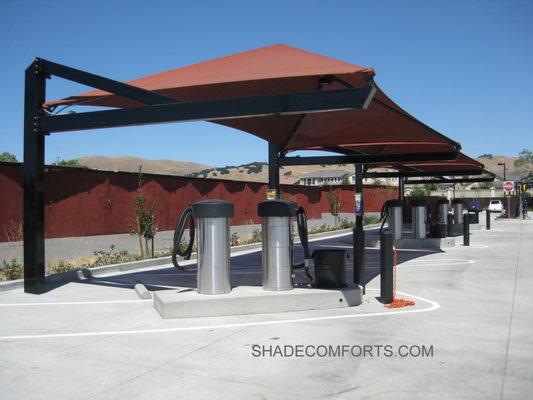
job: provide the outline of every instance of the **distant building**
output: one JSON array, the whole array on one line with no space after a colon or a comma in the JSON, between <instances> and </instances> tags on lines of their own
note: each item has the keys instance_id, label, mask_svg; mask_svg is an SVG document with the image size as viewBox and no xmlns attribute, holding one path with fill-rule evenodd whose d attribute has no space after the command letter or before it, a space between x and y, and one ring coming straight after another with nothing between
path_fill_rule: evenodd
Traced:
<instances>
[{"instance_id":1,"label":"distant building","mask_svg":"<svg viewBox=\"0 0 533 400\"><path fill-rule=\"evenodd\" d=\"M394 186L398 186L398 178L393 177L391 178L364 178L363 180L363 184L368 185L379 185ZM347 175L347 180L350 185L354 185L355 183L355 174L351 173L348 177Z\"/></svg>"},{"instance_id":2,"label":"distant building","mask_svg":"<svg viewBox=\"0 0 533 400\"><path fill-rule=\"evenodd\" d=\"M340 170L336 170L334 171L317 171L300 176L299 181L299 185L312 186L337 185L342 184L343 178L348 176L350 174L346 171Z\"/></svg>"}]
</instances>

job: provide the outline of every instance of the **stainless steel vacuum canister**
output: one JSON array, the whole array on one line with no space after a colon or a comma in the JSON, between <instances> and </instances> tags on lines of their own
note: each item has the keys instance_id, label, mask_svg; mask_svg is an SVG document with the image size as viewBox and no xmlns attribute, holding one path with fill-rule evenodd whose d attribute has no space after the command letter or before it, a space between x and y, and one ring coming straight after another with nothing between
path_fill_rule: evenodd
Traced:
<instances>
[{"instance_id":1,"label":"stainless steel vacuum canister","mask_svg":"<svg viewBox=\"0 0 533 400\"><path fill-rule=\"evenodd\" d=\"M192 204L192 214L196 221L198 228L198 259L197 282L198 293L203 294L222 294L231 292L230 275L230 226L229 219L234 216L234 207L233 203L222 200L206 200Z\"/></svg>"},{"instance_id":2,"label":"stainless steel vacuum canister","mask_svg":"<svg viewBox=\"0 0 533 400\"><path fill-rule=\"evenodd\" d=\"M445 198L440 198L437 202L437 226L436 231L438 237L442 238L446 237L447 233L447 223L448 207L449 201Z\"/></svg>"},{"instance_id":3,"label":"stainless steel vacuum canister","mask_svg":"<svg viewBox=\"0 0 533 400\"><path fill-rule=\"evenodd\" d=\"M464 203L463 199L453 199L452 201L453 207L454 225L462 225L463 223L463 215Z\"/></svg>"},{"instance_id":4,"label":"stainless steel vacuum canister","mask_svg":"<svg viewBox=\"0 0 533 400\"><path fill-rule=\"evenodd\" d=\"M288 290L293 289L292 276L293 247L292 230L292 219L296 214L296 203L283 200L268 200L258 203L258 214L262 219L262 267L263 289L275 291Z\"/></svg>"},{"instance_id":5,"label":"stainless steel vacuum canister","mask_svg":"<svg viewBox=\"0 0 533 400\"><path fill-rule=\"evenodd\" d=\"M428 203L426 199L411 199L412 213L412 228L413 236L418 239L422 239L426 238L427 234L427 207Z\"/></svg>"},{"instance_id":6,"label":"stainless steel vacuum canister","mask_svg":"<svg viewBox=\"0 0 533 400\"><path fill-rule=\"evenodd\" d=\"M398 240L402 238L403 224L403 200L389 200L385 203L388 208L388 224L390 232L392 233L395 240Z\"/></svg>"}]
</instances>

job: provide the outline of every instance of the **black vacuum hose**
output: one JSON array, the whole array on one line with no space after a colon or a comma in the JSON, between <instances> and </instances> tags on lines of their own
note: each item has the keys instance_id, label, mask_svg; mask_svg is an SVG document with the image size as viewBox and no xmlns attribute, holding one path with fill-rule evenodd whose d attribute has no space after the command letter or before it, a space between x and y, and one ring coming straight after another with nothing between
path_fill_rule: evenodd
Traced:
<instances>
[{"instance_id":1,"label":"black vacuum hose","mask_svg":"<svg viewBox=\"0 0 533 400\"><path fill-rule=\"evenodd\" d=\"M292 269L299 269L304 268L305 274L312 282L313 278L310 273L309 268L310 258L310 253L308 241L308 231L307 220L305 211L303 207L299 207L296 214L297 223L299 238L304 251L304 262L299 264L294 264Z\"/></svg>"},{"instance_id":2,"label":"black vacuum hose","mask_svg":"<svg viewBox=\"0 0 533 400\"><path fill-rule=\"evenodd\" d=\"M178 269L183 270L185 269L177 263L177 258L178 255L188 260L191 255L193 247L195 235L195 230L194 219L192 215L192 207L188 206L183 212L178 220L174 234L173 242L172 261L173 265ZM183 252L180 248L180 244L184 233L187 220L190 220L189 229L189 242L187 247Z\"/></svg>"}]
</instances>

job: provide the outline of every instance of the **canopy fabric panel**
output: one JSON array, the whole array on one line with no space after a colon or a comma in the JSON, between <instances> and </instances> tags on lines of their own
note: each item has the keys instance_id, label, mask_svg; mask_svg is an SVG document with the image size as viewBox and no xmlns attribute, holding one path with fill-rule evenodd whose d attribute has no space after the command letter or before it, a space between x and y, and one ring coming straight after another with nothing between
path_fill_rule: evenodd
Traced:
<instances>
[{"instance_id":1,"label":"canopy fabric panel","mask_svg":"<svg viewBox=\"0 0 533 400\"><path fill-rule=\"evenodd\" d=\"M371 171L373 169L382 169L384 168L397 170L401 172L413 172L417 171L424 172L434 172L436 173L450 171L470 171L473 173L480 173L484 172L484 165L460 152L458 156L455 160L443 161L424 161L409 163L393 164L395 163L387 163L373 164L368 166L367 171Z\"/></svg>"},{"instance_id":2,"label":"canopy fabric panel","mask_svg":"<svg viewBox=\"0 0 533 400\"><path fill-rule=\"evenodd\" d=\"M211 60L130 81L128 84L152 91L183 101L201 101L231 98L365 87L373 84L374 69L344 62L282 44L278 44ZM402 109L377 88L376 94L366 110L355 109L299 115L269 115L257 117L228 119L213 122L253 134L268 141L283 151L308 150L324 150L347 154L394 154L457 151L460 145L420 122ZM139 103L97 89L86 93L47 103L47 107L70 104L122 108L144 106Z\"/></svg>"}]
</instances>

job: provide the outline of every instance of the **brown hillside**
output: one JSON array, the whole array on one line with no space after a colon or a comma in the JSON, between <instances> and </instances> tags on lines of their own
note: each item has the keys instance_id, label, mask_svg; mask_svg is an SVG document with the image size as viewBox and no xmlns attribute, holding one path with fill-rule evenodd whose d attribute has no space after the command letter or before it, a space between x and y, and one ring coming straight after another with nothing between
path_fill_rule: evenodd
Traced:
<instances>
[{"instance_id":1,"label":"brown hillside","mask_svg":"<svg viewBox=\"0 0 533 400\"><path fill-rule=\"evenodd\" d=\"M263 182L268 181L268 166L257 162L255 168L243 166L229 168L221 167L216 167L190 162L184 162L164 159L158 160L152 160L136 157L126 156L118 157L89 156L77 158L80 163L90 168L102 170L138 172L139 165L143 165L143 171L149 173L175 175L190 175L209 178ZM280 172L281 183L294 183L298 181L300 176L317 171L333 171L340 170L352 172L354 168L350 165L328 166L303 166L283 167ZM507 169L507 178L511 180L520 178L523 174L515 168L514 163L517 157L510 157L494 155L490 158L480 157L475 159L484 164L486 169L494 173L499 177L502 175L502 167L497 164L505 161Z\"/></svg>"},{"instance_id":2,"label":"brown hillside","mask_svg":"<svg viewBox=\"0 0 533 400\"><path fill-rule=\"evenodd\" d=\"M158 160L151 160L137 157L125 156L115 157L93 156L79 157L78 160L81 164L93 169L104 170L118 171L137 172L139 169L139 165L142 165L143 172L147 173L176 175L184 175L213 167L206 165L189 162L184 162L164 159Z\"/></svg>"},{"instance_id":3,"label":"brown hillside","mask_svg":"<svg viewBox=\"0 0 533 400\"><path fill-rule=\"evenodd\" d=\"M519 171L517 169L514 164L518 157L511 157L495 155L492 155L491 158L485 157L481 157L475 158L476 160L484 165L486 169L495 174L496 174L498 179L503 177L503 166L498 166L497 163L505 163L507 171L506 174L506 178L509 180L514 180L522 178L523 174Z\"/></svg>"}]
</instances>

